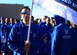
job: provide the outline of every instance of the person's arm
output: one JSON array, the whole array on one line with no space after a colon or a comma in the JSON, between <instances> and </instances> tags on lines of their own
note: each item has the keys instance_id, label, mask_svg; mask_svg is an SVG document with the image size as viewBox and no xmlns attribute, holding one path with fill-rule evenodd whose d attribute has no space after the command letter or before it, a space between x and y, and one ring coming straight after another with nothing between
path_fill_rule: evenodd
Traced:
<instances>
[{"instance_id":1,"label":"person's arm","mask_svg":"<svg viewBox=\"0 0 77 55\"><path fill-rule=\"evenodd\" d=\"M57 49L58 44L59 40L59 32L57 28L56 27L53 33L52 32L51 44L51 51L52 55L55 55L55 52Z\"/></svg>"},{"instance_id":2,"label":"person's arm","mask_svg":"<svg viewBox=\"0 0 77 55\"><path fill-rule=\"evenodd\" d=\"M15 28L15 24L11 30L8 40L8 45L9 49L13 50L11 51L22 52L24 49L23 50L24 46L23 48L21 47L22 45L21 41L20 36L18 38L18 34L21 34L16 31L18 31L16 27Z\"/></svg>"}]
</instances>

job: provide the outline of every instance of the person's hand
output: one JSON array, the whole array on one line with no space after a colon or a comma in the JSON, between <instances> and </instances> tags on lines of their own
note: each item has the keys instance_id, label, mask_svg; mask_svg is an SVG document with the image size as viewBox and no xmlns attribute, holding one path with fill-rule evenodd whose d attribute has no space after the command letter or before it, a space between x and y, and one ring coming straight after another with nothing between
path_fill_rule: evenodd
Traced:
<instances>
[{"instance_id":1,"label":"person's hand","mask_svg":"<svg viewBox=\"0 0 77 55\"><path fill-rule=\"evenodd\" d=\"M30 45L31 45L30 41L25 41L25 47L26 55L28 55L28 53L30 49Z\"/></svg>"}]
</instances>

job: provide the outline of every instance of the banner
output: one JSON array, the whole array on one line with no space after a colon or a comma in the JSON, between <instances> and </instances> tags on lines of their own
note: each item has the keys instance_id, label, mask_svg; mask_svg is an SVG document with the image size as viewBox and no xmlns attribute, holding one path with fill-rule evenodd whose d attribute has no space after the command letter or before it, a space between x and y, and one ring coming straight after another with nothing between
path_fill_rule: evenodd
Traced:
<instances>
[{"instance_id":1,"label":"banner","mask_svg":"<svg viewBox=\"0 0 77 55\"><path fill-rule=\"evenodd\" d=\"M65 18L66 18L65 11L64 13L64 8L60 6L55 2L52 0L34 0L34 4L35 4L43 8L44 8L52 13L59 15ZM60 7L60 8L59 9L59 7Z\"/></svg>"},{"instance_id":2,"label":"banner","mask_svg":"<svg viewBox=\"0 0 77 55\"><path fill-rule=\"evenodd\" d=\"M56 0L56 1L69 7L75 10L76 12L77 10L77 0Z\"/></svg>"},{"instance_id":3,"label":"banner","mask_svg":"<svg viewBox=\"0 0 77 55\"><path fill-rule=\"evenodd\" d=\"M56 0L34 0L34 4L35 4L42 7L43 8L44 8L52 13L56 14L68 20L69 20L75 24L77 24L77 12L74 10L63 4L59 3L61 1L59 0L54 1ZM63 1L64 0L62 0L62 1ZM57 2L56 3L56 1L57 1Z\"/></svg>"}]
</instances>

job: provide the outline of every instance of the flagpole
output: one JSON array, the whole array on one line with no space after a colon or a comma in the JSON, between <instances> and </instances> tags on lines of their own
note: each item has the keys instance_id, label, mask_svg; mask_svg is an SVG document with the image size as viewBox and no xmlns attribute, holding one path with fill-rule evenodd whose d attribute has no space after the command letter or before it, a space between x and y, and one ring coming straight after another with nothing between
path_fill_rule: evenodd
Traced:
<instances>
[{"instance_id":1,"label":"flagpole","mask_svg":"<svg viewBox=\"0 0 77 55\"><path fill-rule=\"evenodd\" d=\"M27 41L28 44L30 37L30 29L31 31L30 27L31 29L31 24L32 16L33 4L33 0L32 1L32 2L30 14L29 25L28 30ZM26 55L28 55L29 49L28 50L26 53Z\"/></svg>"},{"instance_id":2,"label":"flagpole","mask_svg":"<svg viewBox=\"0 0 77 55\"><path fill-rule=\"evenodd\" d=\"M32 0L32 4L30 14L29 25L28 30L28 34L27 39L29 42L30 34L31 22L32 18L31 20L32 16L32 12L33 8L33 0Z\"/></svg>"}]
</instances>

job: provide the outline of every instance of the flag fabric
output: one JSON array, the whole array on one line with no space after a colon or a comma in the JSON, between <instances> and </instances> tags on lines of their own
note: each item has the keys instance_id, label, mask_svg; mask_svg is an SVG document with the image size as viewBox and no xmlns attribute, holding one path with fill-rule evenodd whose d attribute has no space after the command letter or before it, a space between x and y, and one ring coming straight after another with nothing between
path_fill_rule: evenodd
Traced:
<instances>
[{"instance_id":1,"label":"flag fabric","mask_svg":"<svg viewBox=\"0 0 77 55\"><path fill-rule=\"evenodd\" d=\"M76 20L77 22L77 12L70 8L64 5L59 3L54 0L34 0L33 3L43 8L44 8L52 13L56 14L68 20L69 20L75 24L77 24Z\"/></svg>"}]
</instances>

